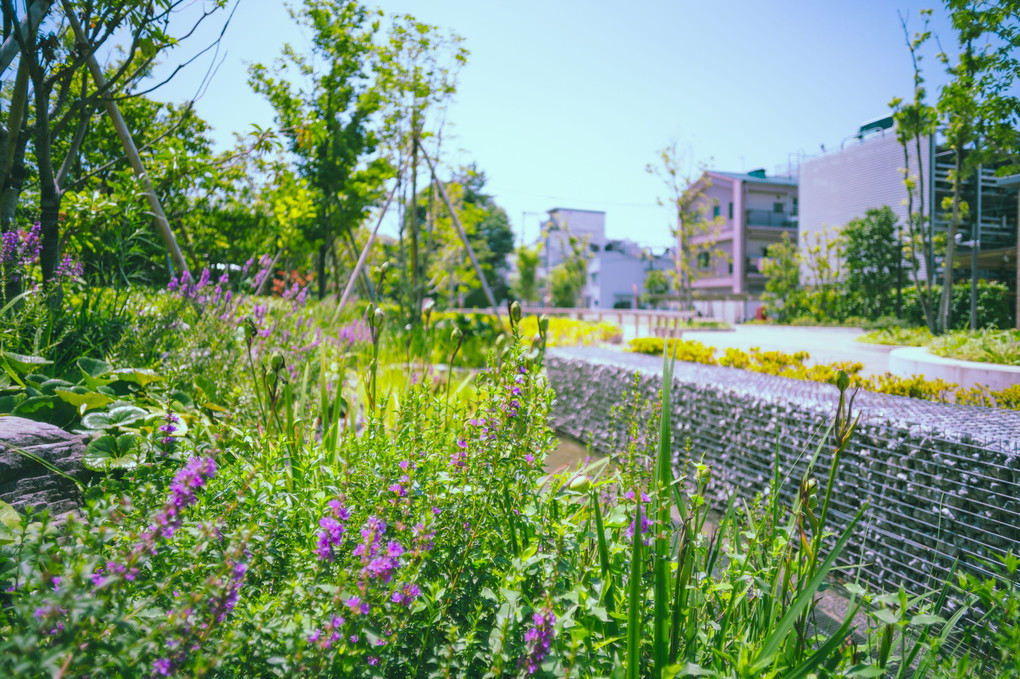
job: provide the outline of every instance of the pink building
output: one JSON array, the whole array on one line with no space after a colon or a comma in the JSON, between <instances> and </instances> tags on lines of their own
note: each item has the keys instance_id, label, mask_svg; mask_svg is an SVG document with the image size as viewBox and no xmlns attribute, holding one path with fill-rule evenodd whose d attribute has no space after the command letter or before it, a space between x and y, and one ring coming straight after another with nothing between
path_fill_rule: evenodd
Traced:
<instances>
[{"instance_id":1,"label":"pink building","mask_svg":"<svg viewBox=\"0 0 1020 679\"><path fill-rule=\"evenodd\" d=\"M697 183L706 183L704 217L707 222L717 218L720 223L718 238L711 234L693 238L694 252L692 266L695 279L692 284L696 308L704 315L736 322L754 318L767 277L761 273L761 263L771 245L778 243L785 232L795 243L797 239L798 186L796 177L767 177L763 169L745 173L706 171ZM698 252L698 245L724 253L724 257L711 257L706 251ZM708 248L705 242L715 239L714 247Z\"/></svg>"}]
</instances>

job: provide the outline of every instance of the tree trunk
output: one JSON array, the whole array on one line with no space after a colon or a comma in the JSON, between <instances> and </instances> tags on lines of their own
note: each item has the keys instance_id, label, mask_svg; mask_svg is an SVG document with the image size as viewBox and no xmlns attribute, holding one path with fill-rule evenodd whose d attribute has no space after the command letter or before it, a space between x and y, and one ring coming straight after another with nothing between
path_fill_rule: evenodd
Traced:
<instances>
[{"instance_id":1,"label":"tree trunk","mask_svg":"<svg viewBox=\"0 0 1020 679\"><path fill-rule=\"evenodd\" d=\"M951 223L947 237L945 261L944 265L943 286L940 302L940 331L944 333L949 331L951 321L950 312L952 294L953 272L953 261L955 253L955 239L958 227L960 212L961 171L963 164L963 145L957 142L955 154L955 173Z\"/></svg>"},{"instance_id":2,"label":"tree trunk","mask_svg":"<svg viewBox=\"0 0 1020 679\"><path fill-rule=\"evenodd\" d=\"M330 245L328 241L324 241L319 248L317 258L317 277L318 279L317 294L319 300L324 299L326 287L326 257Z\"/></svg>"},{"instance_id":3,"label":"tree trunk","mask_svg":"<svg viewBox=\"0 0 1020 679\"><path fill-rule=\"evenodd\" d=\"M417 195L416 191L417 177L418 135L415 129L412 144L412 177L410 234L411 284L410 314L412 324L417 325L421 318L419 299L419 289L418 216Z\"/></svg>"},{"instance_id":4,"label":"tree trunk","mask_svg":"<svg viewBox=\"0 0 1020 679\"><path fill-rule=\"evenodd\" d=\"M0 231L10 231L14 225L15 210L23 188L25 175L24 157L29 135L18 135L17 144L14 155L14 159L0 193Z\"/></svg>"}]
</instances>

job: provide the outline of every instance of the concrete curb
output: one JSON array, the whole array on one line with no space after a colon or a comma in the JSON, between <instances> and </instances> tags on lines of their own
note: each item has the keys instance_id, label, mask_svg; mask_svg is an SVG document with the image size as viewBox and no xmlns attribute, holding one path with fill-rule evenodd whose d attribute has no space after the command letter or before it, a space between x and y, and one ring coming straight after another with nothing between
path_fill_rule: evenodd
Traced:
<instances>
[{"instance_id":1,"label":"concrete curb","mask_svg":"<svg viewBox=\"0 0 1020 679\"><path fill-rule=\"evenodd\" d=\"M942 379L966 388L982 385L994 391L999 391L1016 384L1020 384L1020 367L968 361L943 357L932 354L925 347L902 347L892 351L889 356L889 370L900 377L909 377L916 374L924 376L928 379Z\"/></svg>"}]
</instances>

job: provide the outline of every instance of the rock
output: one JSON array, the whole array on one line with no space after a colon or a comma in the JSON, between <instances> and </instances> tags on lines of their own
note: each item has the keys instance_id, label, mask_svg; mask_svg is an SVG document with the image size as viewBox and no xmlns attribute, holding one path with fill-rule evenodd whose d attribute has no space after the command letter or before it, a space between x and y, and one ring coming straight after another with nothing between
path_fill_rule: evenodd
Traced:
<instances>
[{"instance_id":1,"label":"rock","mask_svg":"<svg viewBox=\"0 0 1020 679\"><path fill-rule=\"evenodd\" d=\"M29 506L36 511L49 510L52 517L60 517L77 509L81 501L81 493L75 483L36 461L33 457L44 461L61 472L84 483L92 474L82 464L86 441L83 436L71 434L53 425L12 416L0 416L0 499L10 504L21 513Z\"/></svg>"}]
</instances>

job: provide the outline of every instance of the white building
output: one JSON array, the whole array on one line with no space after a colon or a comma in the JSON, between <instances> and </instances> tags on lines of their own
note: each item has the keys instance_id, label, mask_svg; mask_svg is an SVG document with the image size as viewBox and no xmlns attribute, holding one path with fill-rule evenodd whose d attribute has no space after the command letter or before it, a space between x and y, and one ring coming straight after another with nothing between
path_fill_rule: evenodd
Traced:
<instances>
[{"instance_id":1,"label":"white building","mask_svg":"<svg viewBox=\"0 0 1020 679\"><path fill-rule=\"evenodd\" d=\"M588 266L587 280L582 295L582 305L587 308L631 308L644 292L645 277L651 269L671 270L673 266L671 251L656 256L632 241L608 239L605 234L605 212L562 208L554 208L549 211L549 219L543 224L540 278L544 281L546 305L551 304L549 286L552 270L572 254L569 237L587 240Z\"/></svg>"}]
</instances>

